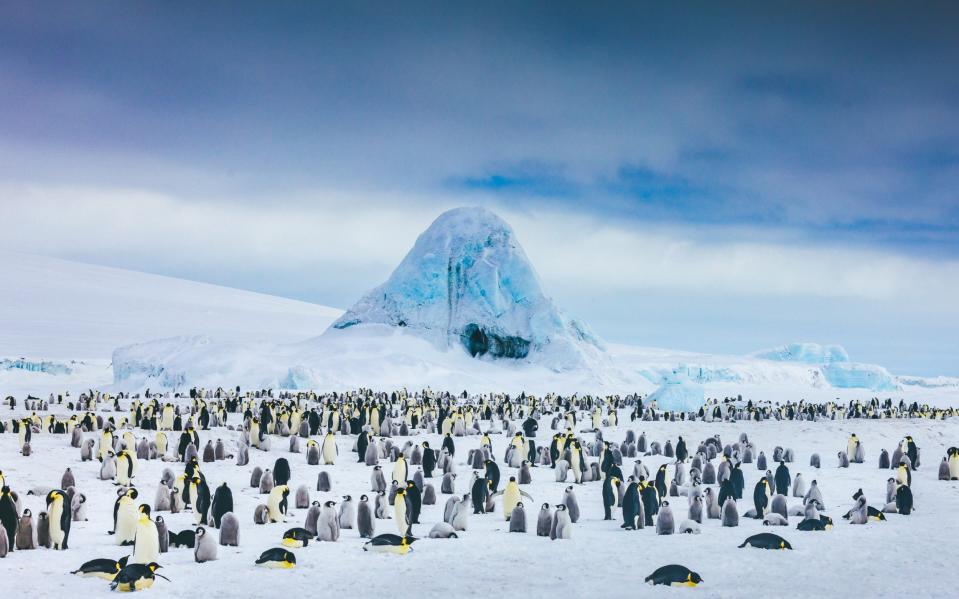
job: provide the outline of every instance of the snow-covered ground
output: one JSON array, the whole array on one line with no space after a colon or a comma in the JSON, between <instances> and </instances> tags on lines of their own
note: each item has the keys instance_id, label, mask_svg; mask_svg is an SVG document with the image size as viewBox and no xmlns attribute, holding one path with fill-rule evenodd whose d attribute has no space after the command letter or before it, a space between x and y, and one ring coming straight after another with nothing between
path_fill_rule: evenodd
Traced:
<instances>
[{"instance_id":1,"label":"snow-covered ground","mask_svg":"<svg viewBox=\"0 0 959 599\"><path fill-rule=\"evenodd\" d=\"M343 312L337 309L263 294L151 274L61 260L48 257L3 251L0 257L0 359L22 357L52 360L108 360L116 347L156 338L184 335L211 335L224 342L292 342L319 334Z\"/></svg>"},{"instance_id":2,"label":"snow-covered ground","mask_svg":"<svg viewBox=\"0 0 959 599\"><path fill-rule=\"evenodd\" d=\"M455 540L420 539L407 556L366 554L355 530L344 530L338 543L315 543L295 551L299 565L293 571L267 571L252 565L261 551L277 545L286 528L302 525L306 510L291 509L287 524L253 525L253 510L266 499L248 486L252 467L271 468L278 457L287 457L292 465L291 489L306 484L313 500L340 500L343 495L369 494L369 467L356 463L352 436L337 436L339 456L334 466L306 466L304 454L289 454L286 439L275 437L271 453L251 449L249 466L237 467L232 460L201 465L212 488L226 481L233 491L236 512L241 520L241 547L219 547L219 561L196 565L190 549L173 549L160 560L171 582L161 580L147 593L159 596L263 596L275 588L292 597L321 593L333 596L380 597L401 593L429 597L505 595L535 597L576 596L617 597L641 595L670 596L683 591L661 587L648 590L642 579L659 566L678 562L702 574L705 584L687 591L697 596L734 598L772 594L784 597L887 597L948 595L953 583L954 558L949 548L959 532L959 482L938 482L936 469L947 447L959 443L959 421L907 420L707 423L699 422L630 422L624 409L620 426L603 428L605 439L622 442L627 427L661 443L681 435L691 444L718 433L727 444L743 432L769 456L776 444L796 451L790 471L820 483L828 513L837 521L833 530L819 533L796 531L797 517L787 527L770 529L744 517L737 528L722 528L717 520L704 521L700 535L657 536L651 528L630 533L620 529L621 514L616 510L613 522L602 521L601 482L586 483L575 488L583 513L569 540L552 541L535 536L535 517L543 502L558 503L567 484L554 481L554 471L545 466L533 469L533 483L523 488L535 499L526 507L530 533L509 533L500 512L470 517L468 530ZM88 522L74 523L68 552L44 550L13 552L0 562L5 588L28 589L31 597L108 595L106 581L74 578L68 572L92 557L121 557L129 550L113 545L110 530L115 486L97 478L98 462L82 462L66 436L35 435L31 457L19 456L16 435L0 435L0 465L8 484L24 496L24 506L36 514L44 509L41 498L25 495L32 486L56 486L65 467L73 469L79 490L89 497ZM888 515L888 521L855 526L839 517L853 505L852 494L861 487L873 505L882 506L889 471L876 468L880 449L891 450L908 433L922 449L922 466L912 477L916 511L911 516ZM142 498L151 504L165 466L181 472L181 465L141 460L137 483ZM794 552L736 548L747 535L772 531L792 542ZM464 463L469 449L478 447L479 436L456 438L457 493L465 492L471 469ZM866 447L866 463L837 468L836 455L853 431ZM447 496L437 493L437 505L425 506L414 533L422 538L441 517ZM754 465L744 465L746 492L739 504L740 514L751 506L751 490L761 474ZM494 434L492 443L505 480L516 472L502 463L508 439ZM172 531L193 527L192 513L163 514ZM235 433L222 428L200 433L201 443L222 437L233 452ZM329 471L334 485L330 493L315 492L319 471ZM669 498L679 521L685 518L685 498ZM543 417L537 441L544 444L550 435L549 419ZM393 520L376 520L376 532L396 532ZM663 456L642 457L651 471L668 460ZM425 433L412 438L439 447L440 436ZM808 466L813 451L823 456L821 470ZM630 473L633 465L627 458L623 471ZM427 481L439 488L439 477Z\"/></svg>"}]
</instances>

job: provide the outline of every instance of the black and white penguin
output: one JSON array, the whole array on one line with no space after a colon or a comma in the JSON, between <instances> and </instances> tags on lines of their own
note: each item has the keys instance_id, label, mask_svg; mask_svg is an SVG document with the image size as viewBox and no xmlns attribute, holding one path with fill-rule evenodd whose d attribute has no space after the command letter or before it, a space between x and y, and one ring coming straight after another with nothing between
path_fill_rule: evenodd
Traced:
<instances>
[{"instance_id":1,"label":"black and white penguin","mask_svg":"<svg viewBox=\"0 0 959 599\"><path fill-rule=\"evenodd\" d=\"M780 536L772 533L760 533L749 537L738 547L743 548L747 546L763 549L792 550L791 544Z\"/></svg>"},{"instance_id":2,"label":"black and white penguin","mask_svg":"<svg viewBox=\"0 0 959 599\"><path fill-rule=\"evenodd\" d=\"M651 585L684 586L696 586L704 582L702 577L697 573L690 570L684 566L674 564L661 567L645 578L645 581Z\"/></svg>"},{"instance_id":3,"label":"black and white penguin","mask_svg":"<svg viewBox=\"0 0 959 599\"><path fill-rule=\"evenodd\" d=\"M366 542L363 547L364 551L383 552L393 553L402 555L407 553L412 550L411 544L417 539L409 535L381 534Z\"/></svg>"},{"instance_id":4,"label":"black and white penguin","mask_svg":"<svg viewBox=\"0 0 959 599\"><path fill-rule=\"evenodd\" d=\"M141 590L152 587L157 577L170 580L155 572L162 567L155 562L148 564L129 564L121 569L111 583L110 588L115 591L132 592Z\"/></svg>"},{"instance_id":5,"label":"black and white penguin","mask_svg":"<svg viewBox=\"0 0 959 599\"><path fill-rule=\"evenodd\" d=\"M549 503L544 503L541 507L537 520L537 528L536 535L542 537L546 537L550 536L550 532L552 521L552 513Z\"/></svg>"},{"instance_id":6,"label":"black and white penguin","mask_svg":"<svg viewBox=\"0 0 959 599\"><path fill-rule=\"evenodd\" d=\"M91 577L98 578L109 581L113 581L121 570L127 565L127 558L125 555L120 561L116 560L104 558L94 559L86 562L77 569L71 572L71 574L82 577Z\"/></svg>"},{"instance_id":7,"label":"black and white penguin","mask_svg":"<svg viewBox=\"0 0 959 599\"><path fill-rule=\"evenodd\" d=\"M373 538L375 531L375 520L373 514L373 510L369 502L367 495L362 495L357 506L357 527L360 537L369 539Z\"/></svg>"},{"instance_id":8,"label":"black and white penguin","mask_svg":"<svg viewBox=\"0 0 959 599\"><path fill-rule=\"evenodd\" d=\"M60 490L54 490L47 494L46 501L48 517L49 535L50 546L56 550L64 550L68 549L68 543L72 519L72 509L66 493Z\"/></svg>"},{"instance_id":9,"label":"black and white penguin","mask_svg":"<svg viewBox=\"0 0 959 599\"><path fill-rule=\"evenodd\" d=\"M281 569L291 569L295 567L296 563L296 556L290 551L283 548L272 548L264 551L256 561L255 564L263 567Z\"/></svg>"},{"instance_id":10,"label":"black and white penguin","mask_svg":"<svg viewBox=\"0 0 959 599\"><path fill-rule=\"evenodd\" d=\"M211 521L216 528L220 528L223 515L230 512L234 509L232 492L225 481L215 491L211 507Z\"/></svg>"},{"instance_id":11,"label":"black and white penguin","mask_svg":"<svg viewBox=\"0 0 959 599\"><path fill-rule=\"evenodd\" d=\"M213 561L217 559L217 542L203 526L196 528L196 540L194 550L194 558L196 563L204 563L209 561Z\"/></svg>"}]
</instances>

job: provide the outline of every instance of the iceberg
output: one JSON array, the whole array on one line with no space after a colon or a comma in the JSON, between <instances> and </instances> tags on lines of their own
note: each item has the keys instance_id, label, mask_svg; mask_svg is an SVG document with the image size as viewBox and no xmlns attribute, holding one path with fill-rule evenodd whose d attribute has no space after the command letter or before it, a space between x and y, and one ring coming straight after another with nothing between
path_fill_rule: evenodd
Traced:
<instances>
[{"instance_id":1,"label":"iceberg","mask_svg":"<svg viewBox=\"0 0 959 599\"><path fill-rule=\"evenodd\" d=\"M753 357L772 361L795 362L818 365L850 362L849 355L843 347L838 345L822 345L814 343L794 343L754 353Z\"/></svg>"},{"instance_id":2,"label":"iceberg","mask_svg":"<svg viewBox=\"0 0 959 599\"><path fill-rule=\"evenodd\" d=\"M657 408L661 410L680 412L690 412L697 411L705 405L705 395L703 385L690 380L684 369L676 369L661 386L648 396L647 403L655 402Z\"/></svg>"},{"instance_id":3,"label":"iceberg","mask_svg":"<svg viewBox=\"0 0 959 599\"><path fill-rule=\"evenodd\" d=\"M859 388L877 391L896 391L901 388L896 379L886 368L877 365L853 363L835 363L822 366L821 370L830 385L837 388Z\"/></svg>"},{"instance_id":4,"label":"iceberg","mask_svg":"<svg viewBox=\"0 0 959 599\"><path fill-rule=\"evenodd\" d=\"M482 207L456 208L441 214L416 241L413 247L385 283L371 290L332 324L331 328L345 330L365 324L378 324L401 328L432 343L441 351L457 348L475 358L529 360L560 370L581 367L603 352L603 344L585 325L563 314L541 288L539 279L510 226L498 216Z\"/></svg>"}]
</instances>

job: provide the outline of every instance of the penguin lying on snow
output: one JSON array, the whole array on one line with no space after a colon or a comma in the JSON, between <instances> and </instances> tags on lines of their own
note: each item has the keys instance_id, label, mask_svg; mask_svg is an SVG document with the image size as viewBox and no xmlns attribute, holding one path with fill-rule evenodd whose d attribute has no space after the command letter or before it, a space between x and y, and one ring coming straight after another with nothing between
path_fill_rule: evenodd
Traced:
<instances>
[{"instance_id":1,"label":"penguin lying on snow","mask_svg":"<svg viewBox=\"0 0 959 599\"><path fill-rule=\"evenodd\" d=\"M272 548L263 552L260 557L255 561L256 565L270 568L285 569L291 569L295 567L296 563L295 555L291 552L282 548Z\"/></svg>"},{"instance_id":2,"label":"penguin lying on snow","mask_svg":"<svg viewBox=\"0 0 959 599\"><path fill-rule=\"evenodd\" d=\"M156 570L162 567L158 564L154 562L149 564L131 564L126 566L119 572L110 585L111 590L127 592L140 590L152 587L156 577L162 578L169 581L166 577L156 573Z\"/></svg>"},{"instance_id":3,"label":"penguin lying on snow","mask_svg":"<svg viewBox=\"0 0 959 599\"><path fill-rule=\"evenodd\" d=\"M763 549L776 549L783 550L787 549L792 550L790 543L778 535L771 533L760 533L749 537L738 547L743 548L747 546Z\"/></svg>"},{"instance_id":4,"label":"penguin lying on snow","mask_svg":"<svg viewBox=\"0 0 959 599\"><path fill-rule=\"evenodd\" d=\"M645 582L654 585L685 586L695 586L703 582L702 577L697 573L690 570L684 566L674 564L661 567L645 578Z\"/></svg>"},{"instance_id":5,"label":"penguin lying on snow","mask_svg":"<svg viewBox=\"0 0 959 599\"><path fill-rule=\"evenodd\" d=\"M370 551L388 553L405 554L412 550L411 544L418 539L409 535L402 536L387 533L378 535L363 545L364 551Z\"/></svg>"},{"instance_id":6,"label":"penguin lying on snow","mask_svg":"<svg viewBox=\"0 0 959 599\"><path fill-rule=\"evenodd\" d=\"M128 556L125 556L118 560L103 558L87 561L76 570L72 571L71 574L83 577L95 577L110 581L113 581L121 570L127 565Z\"/></svg>"},{"instance_id":7,"label":"penguin lying on snow","mask_svg":"<svg viewBox=\"0 0 959 599\"><path fill-rule=\"evenodd\" d=\"M283 534L282 543L285 547L292 548L298 548L308 546L310 540L314 535L304 528L296 527L288 530Z\"/></svg>"}]
</instances>

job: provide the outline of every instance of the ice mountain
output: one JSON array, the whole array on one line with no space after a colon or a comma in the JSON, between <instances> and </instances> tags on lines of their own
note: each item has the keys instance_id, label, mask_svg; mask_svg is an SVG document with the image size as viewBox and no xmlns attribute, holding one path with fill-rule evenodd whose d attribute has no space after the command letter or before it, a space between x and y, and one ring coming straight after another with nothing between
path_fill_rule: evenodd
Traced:
<instances>
[{"instance_id":1,"label":"ice mountain","mask_svg":"<svg viewBox=\"0 0 959 599\"><path fill-rule=\"evenodd\" d=\"M463 207L444 212L419 236L412 248L386 282L367 293L332 325L332 329L344 330L365 325L387 325L428 340L438 349L464 351L476 358L535 362L556 370L565 370L584 366L603 354L603 343L581 323L566 316L542 290L539 278L509 224L491 211L477 207Z\"/></svg>"}]
</instances>

